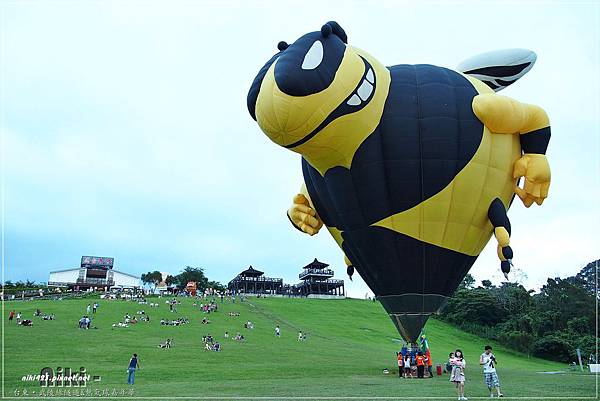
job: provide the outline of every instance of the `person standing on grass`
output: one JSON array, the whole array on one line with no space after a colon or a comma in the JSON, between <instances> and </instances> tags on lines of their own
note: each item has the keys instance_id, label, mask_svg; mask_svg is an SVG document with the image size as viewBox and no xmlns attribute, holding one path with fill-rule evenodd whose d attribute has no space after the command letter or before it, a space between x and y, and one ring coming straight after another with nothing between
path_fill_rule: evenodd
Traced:
<instances>
[{"instance_id":1,"label":"person standing on grass","mask_svg":"<svg viewBox=\"0 0 600 401\"><path fill-rule=\"evenodd\" d=\"M89 303L86 308L87 315L89 315L91 311L91 306Z\"/></svg>"},{"instance_id":2,"label":"person standing on grass","mask_svg":"<svg viewBox=\"0 0 600 401\"><path fill-rule=\"evenodd\" d=\"M278 339L280 336L280 328L278 324L275 329L275 334Z\"/></svg>"},{"instance_id":3,"label":"person standing on grass","mask_svg":"<svg viewBox=\"0 0 600 401\"><path fill-rule=\"evenodd\" d=\"M411 358L409 353L407 353L404 357L404 363L403 361L404 371L404 377L406 378L411 377L412 379L411 366Z\"/></svg>"},{"instance_id":4,"label":"person standing on grass","mask_svg":"<svg viewBox=\"0 0 600 401\"><path fill-rule=\"evenodd\" d=\"M16 320L17 324L20 324L21 320L21 312L18 312L16 315Z\"/></svg>"},{"instance_id":5,"label":"person standing on grass","mask_svg":"<svg viewBox=\"0 0 600 401\"><path fill-rule=\"evenodd\" d=\"M425 353L425 361L427 368L428 374L429 372L429 377L432 378L434 377L432 369L432 360L431 356L430 351L428 348L427 351Z\"/></svg>"},{"instance_id":6,"label":"person standing on grass","mask_svg":"<svg viewBox=\"0 0 600 401\"><path fill-rule=\"evenodd\" d=\"M15 311L13 310L11 310L9 314L9 319L8 317L9 323L12 323L13 319L15 315Z\"/></svg>"},{"instance_id":7,"label":"person standing on grass","mask_svg":"<svg viewBox=\"0 0 600 401\"><path fill-rule=\"evenodd\" d=\"M134 385L135 373L136 369L140 369L140 367L136 353L135 352L130 360L127 372L128 372L128 384L133 385Z\"/></svg>"},{"instance_id":8,"label":"person standing on grass","mask_svg":"<svg viewBox=\"0 0 600 401\"><path fill-rule=\"evenodd\" d=\"M457 349L454 354L454 358L450 362L453 367L450 379L450 381L456 384L457 392L458 396L458 400L468 400L464 395L465 375L466 362L463 354L461 350Z\"/></svg>"},{"instance_id":9,"label":"person standing on grass","mask_svg":"<svg viewBox=\"0 0 600 401\"><path fill-rule=\"evenodd\" d=\"M492 352L492 348L489 344L484 347L484 353L480 357L480 363L483 367L484 381L488 388L490 397L493 397L493 389L496 388L498 398L503 396L500 389L500 385L495 366L497 362L493 353Z\"/></svg>"},{"instance_id":10,"label":"person standing on grass","mask_svg":"<svg viewBox=\"0 0 600 401\"><path fill-rule=\"evenodd\" d=\"M397 355L397 359L399 374L399 378L402 378L403 376L403 362L404 358L401 352L398 352Z\"/></svg>"},{"instance_id":11,"label":"person standing on grass","mask_svg":"<svg viewBox=\"0 0 600 401\"><path fill-rule=\"evenodd\" d=\"M97 310L98 305L99 304L95 303L93 305L92 311L93 309L93 314L95 314Z\"/></svg>"},{"instance_id":12,"label":"person standing on grass","mask_svg":"<svg viewBox=\"0 0 600 401\"><path fill-rule=\"evenodd\" d=\"M420 378L424 378L425 360L423 359L425 359L421 351L419 351L416 356L415 358L417 367L417 377Z\"/></svg>"}]
</instances>

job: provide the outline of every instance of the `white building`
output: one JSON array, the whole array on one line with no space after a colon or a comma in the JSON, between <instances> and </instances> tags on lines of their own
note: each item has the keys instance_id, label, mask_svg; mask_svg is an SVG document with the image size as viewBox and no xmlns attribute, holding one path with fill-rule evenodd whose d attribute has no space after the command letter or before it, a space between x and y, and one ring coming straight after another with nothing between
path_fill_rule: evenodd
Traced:
<instances>
[{"instance_id":1,"label":"white building","mask_svg":"<svg viewBox=\"0 0 600 401\"><path fill-rule=\"evenodd\" d=\"M55 271L50 272L48 282L48 286L65 287L84 289L92 287L111 289L111 287L134 288L139 288L142 286L140 277L112 269L95 269L82 267Z\"/></svg>"}]
</instances>

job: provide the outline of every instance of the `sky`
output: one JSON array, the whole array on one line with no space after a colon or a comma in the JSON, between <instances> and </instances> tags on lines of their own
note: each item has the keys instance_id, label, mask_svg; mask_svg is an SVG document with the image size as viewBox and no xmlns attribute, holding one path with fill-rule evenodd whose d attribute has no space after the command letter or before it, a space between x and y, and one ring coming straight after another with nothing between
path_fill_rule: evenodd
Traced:
<instances>
[{"instance_id":1,"label":"sky","mask_svg":"<svg viewBox=\"0 0 600 401\"><path fill-rule=\"evenodd\" d=\"M3 280L47 281L49 271L79 266L81 255L114 256L116 269L135 274L156 270L177 274L185 265L203 267L209 278L226 283L249 265L287 282L296 283L301 267L316 258L331 264L338 278L346 279L343 255L326 230L311 238L291 227L285 214L302 181L299 155L271 143L248 114L245 96L256 73L275 52L279 40L290 42L330 20L337 20L348 34L349 43L370 53L386 65L424 63L453 68L466 58L491 50L520 47L536 51L539 60L526 76L501 94L542 106L550 116L553 136L547 153L552 169L551 194L543 206L527 208L515 201L510 211L515 269L512 278L531 288L539 287L550 276L569 276L600 255L600 164L599 93L600 7L598 2L549 2L253 1L117 1L3 1L0 6L0 95L3 226ZM499 284L501 277L493 239L470 270L477 280L490 279ZM364 297L369 290L357 275L345 286L350 297Z\"/></svg>"}]
</instances>

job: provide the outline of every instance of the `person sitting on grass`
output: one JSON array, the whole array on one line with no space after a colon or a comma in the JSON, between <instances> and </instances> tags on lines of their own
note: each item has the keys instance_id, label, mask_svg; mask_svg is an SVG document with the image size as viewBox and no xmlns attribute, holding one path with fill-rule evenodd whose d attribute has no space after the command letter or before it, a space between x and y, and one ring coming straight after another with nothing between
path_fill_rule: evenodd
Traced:
<instances>
[{"instance_id":1,"label":"person sitting on grass","mask_svg":"<svg viewBox=\"0 0 600 401\"><path fill-rule=\"evenodd\" d=\"M164 342L166 343L160 343L158 346L158 348L163 348L167 349L171 348L171 339L168 339Z\"/></svg>"},{"instance_id":2,"label":"person sitting on grass","mask_svg":"<svg viewBox=\"0 0 600 401\"><path fill-rule=\"evenodd\" d=\"M210 320L209 320L205 318L203 318L201 323L204 324L210 324Z\"/></svg>"},{"instance_id":3,"label":"person sitting on grass","mask_svg":"<svg viewBox=\"0 0 600 401\"><path fill-rule=\"evenodd\" d=\"M206 342L205 345L205 351L211 351L212 349L212 345L208 342Z\"/></svg>"},{"instance_id":4,"label":"person sitting on grass","mask_svg":"<svg viewBox=\"0 0 600 401\"><path fill-rule=\"evenodd\" d=\"M219 342L215 342L215 344L213 346L213 350L217 352L221 351L221 346Z\"/></svg>"},{"instance_id":5,"label":"person sitting on grass","mask_svg":"<svg viewBox=\"0 0 600 401\"><path fill-rule=\"evenodd\" d=\"M25 320L22 320L19 324L23 326L27 326L29 327L33 325L33 322L32 321L28 319L23 319Z\"/></svg>"}]
</instances>

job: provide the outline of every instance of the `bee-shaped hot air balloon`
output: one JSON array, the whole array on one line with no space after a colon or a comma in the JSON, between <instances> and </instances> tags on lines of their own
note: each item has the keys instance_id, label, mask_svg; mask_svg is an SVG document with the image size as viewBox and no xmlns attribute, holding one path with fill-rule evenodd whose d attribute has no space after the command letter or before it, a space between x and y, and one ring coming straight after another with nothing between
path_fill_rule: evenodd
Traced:
<instances>
[{"instance_id":1,"label":"bee-shaped hot air balloon","mask_svg":"<svg viewBox=\"0 0 600 401\"><path fill-rule=\"evenodd\" d=\"M248 110L267 136L275 143L302 155L304 183L287 215L297 229L314 236L324 224L344 252L350 275L355 268L383 305L405 340L415 343L429 315L439 311L458 286L492 235L497 239L502 272L509 273L513 254L509 241L511 229L506 212L516 193L528 208L534 202L541 205L548 193L551 173L545 154L550 137L549 119L543 109L494 93L519 79L532 67L536 57L533 52L517 49L489 53L470 59L459 66L460 72L431 65L397 65L387 68L366 52L348 45L346 32L334 21L326 23L319 31L306 34L290 45L280 41L277 53L261 68L248 93ZM518 187L520 176L525 178L523 187Z\"/></svg>"}]
</instances>

